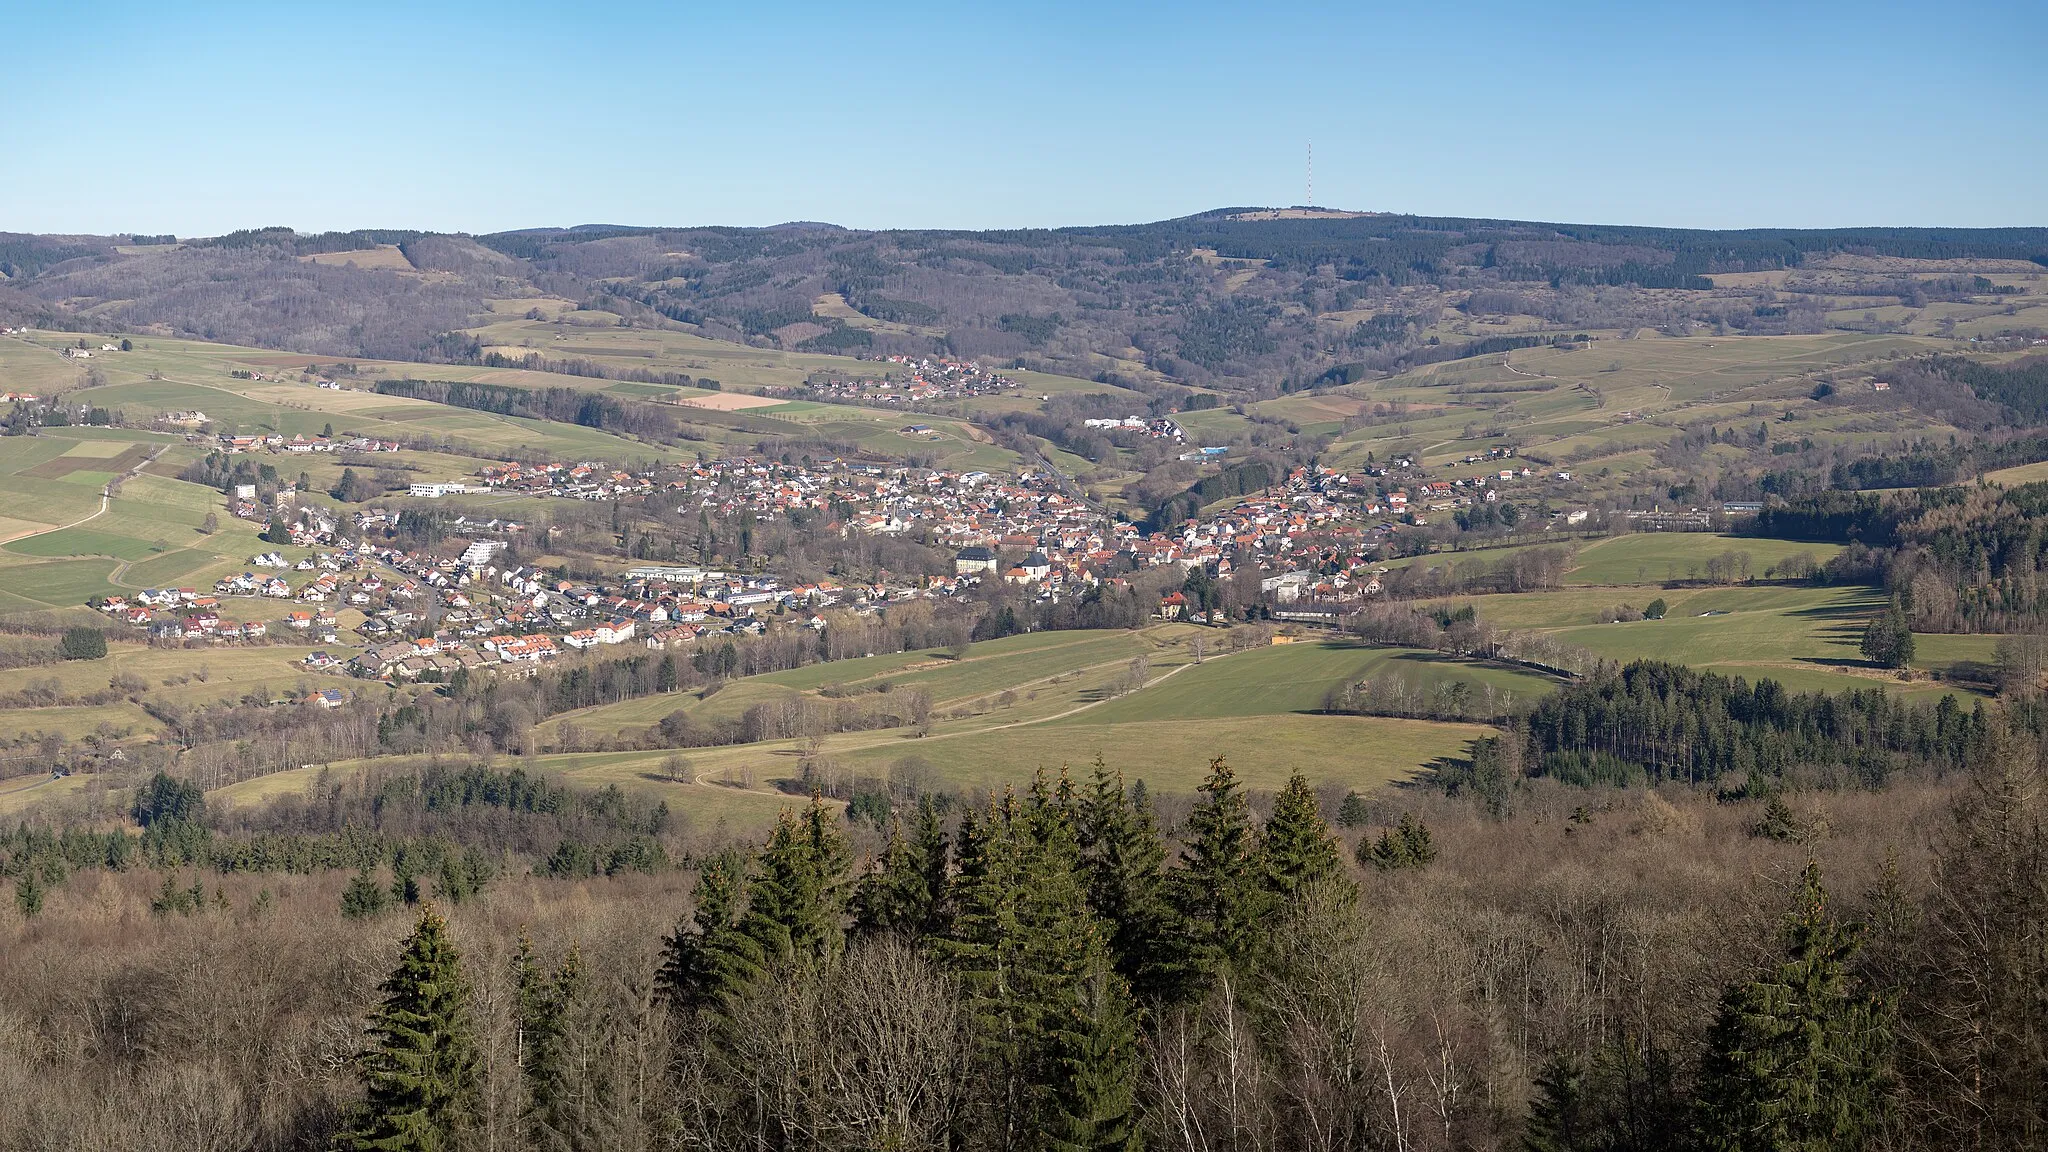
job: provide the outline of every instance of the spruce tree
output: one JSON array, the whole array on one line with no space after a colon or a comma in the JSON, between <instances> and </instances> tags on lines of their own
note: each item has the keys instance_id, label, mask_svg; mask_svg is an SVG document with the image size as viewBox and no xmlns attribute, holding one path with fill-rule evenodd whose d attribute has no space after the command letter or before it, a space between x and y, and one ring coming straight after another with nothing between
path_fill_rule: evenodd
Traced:
<instances>
[{"instance_id":1,"label":"spruce tree","mask_svg":"<svg viewBox=\"0 0 2048 1152\"><path fill-rule=\"evenodd\" d=\"M14 890L17 907L24 919L34 918L42 910L46 893L46 887L41 880L39 867L31 865L15 877Z\"/></svg>"},{"instance_id":2,"label":"spruce tree","mask_svg":"<svg viewBox=\"0 0 2048 1152\"><path fill-rule=\"evenodd\" d=\"M784 810L763 851L752 862L743 906L737 904L732 893L712 889L699 896L700 923L671 937L661 977L665 992L679 1003L701 1007L726 1003L764 985L776 967L793 963L815 965L835 956L843 945L848 851L831 813L816 795L802 817ZM732 914L730 928L721 928L718 919ZM713 918L702 922L708 906ZM715 882L729 885L727 876Z\"/></svg>"},{"instance_id":3,"label":"spruce tree","mask_svg":"<svg viewBox=\"0 0 2048 1152\"><path fill-rule=\"evenodd\" d=\"M960 979L964 1009L975 1048L974 1059L985 1084L978 1098L991 1114L983 1120L1003 1134L989 1141L996 1148L1012 1147L1023 1122L1025 1042L1015 986L1014 956L1019 936L1017 910L1022 884L1017 872L1016 800L1007 792L1000 800L992 799L986 815L978 818L971 812L962 821L957 842L957 866L948 891L955 915L948 935L937 943L937 954Z\"/></svg>"},{"instance_id":4,"label":"spruce tree","mask_svg":"<svg viewBox=\"0 0 2048 1152\"><path fill-rule=\"evenodd\" d=\"M1620 1152L1631 1149L1684 1149L1692 1147L1693 1124L1679 1092L1680 1079L1669 1056L1659 1048L1626 1036L1596 1049L1590 1062L1562 1053L1546 1062L1535 1081L1536 1095L1524 1128L1523 1147L1528 1152Z\"/></svg>"},{"instance_id":5,"label":"spruce tree","mask_svg":"<svg viewBox=\"0 0 2048 1152\"><path fill-rule=\"evenodd\" d=\"M1890 1072L1890 1004L1857 988L1849 967L1856 950L1855 933L1829 915L1817 865L1809 863L1783 934L1784 959L1761 977L1728 988L1709 1036L1698 1097L1700 1134L1705 1148L1738 1152L1756 1149L1843 1152L1864 1148L1886 1118Z\"/></svg>"},{"instance_id":6,"label":"spruce tree","mask_svg":"<svg viewBox=\"0 0 2048 1152\"><path fill-rule=\"evenodd\" d=\"M1176 928L1164 864L1167 850L1141 783L1127 794L1120 774L1112 774L1098 756L1087 796L1080 805L1078 829L1087 881L1089 905L1106 926L1113 965L1142 1002L1176 998L1184 990L1191 970L1183 935Z\"/></svg>"},{"instance_id":7,"label":"spruce tree","mask_svg":"<svg viewBox=\"0 0 2048 1152\"><path fill-rule=\"evenodd\" d=\"M365 919L376 916L384 910L387 904L387 894L385 888L372 877L367 869L362 869L352 879L344 890L341 900L341 912L347 919Z\"/></svg>"},{"instance_id":8,"label":"spruce tree","mask_svg":"<svg viewBox=\"0 0 2048 1152\"><path fill-rule=\"evenodd\" d=\"M523 937L514 964L518 991L519 1061L526 1099L522 1115L531 1147L549 1152L592 1152L608 1146L594 1094L602 1085L602 1068L594 1071L575 1058L576 1030L587 1025L585 1019L586 982L579 951L572 946L562 963L549 973L536 959L530 939Z\"/></svg>"},{"instance_id":9,"label":"spruce tree","mask_svg":"<svg viewBox=\"0 0 2048 1152\"><path fill-rule=\"evenodd\" d=\"M1410 813L1404 813L1395 829L1383 831L1376 841L1361 840L1357 849L1357 859L1361 866L1370 866L1382 871L1427 867L1439 855L1427 825Z\"/></svg>"},{"instance_id":10,"label":"spruce tree","mask_svg":"<svg viewBox=\"0 0 2048 1152\"><path fill-rule=\"evenodd\" d=\"M1370 820L1370 806L1363 796L1355 791L1348 791L1340 806L1337 817L1337 822L1340 827L1349 828L1360 827Z\"/></svg>"},{"instance_id":11,"label":"spruce tree","mask_svg":"<svg viewBox=\"0 0 2048 1152\"><path fill-rule=\"evenodd\" d=\"M1596 1146L1590 1138L1594 1124L1588 1114L1586 1075L1579 1061L1560 1053L1547 1061L1539 1073L1535 1085L1537 1094L1525 1127L1524 1148L1529 1152L1576 1152Z\"/></svg>"},{"instance_id":12,"label":"spruce tree","mask_svg":"<svg viewBox=\"0 0 2048 1152\"><path fill-rule=\"evenodd\" d=\"M1257 939L1259 925L1268 903L1263 882L1263 864L1251 810L1231 769L1221 757L1211 761L1209 774L1199 789L1202 798L1188 819L1181 868L1175 873L1176 901L1196 963L1207 972L1225 964L1243 964L1249 957Z\"/></svg>"},{"instance_id":13,"label":"spruce tree","mask_svg":"<svg viewBox=\"0 0 2048 1152\"><path fill-rule=\"evenodd\" d=\"M1338 842L1321 817L1319 800L1304 775L1296 771L1276 799L1271 818L1266 823L1263 835L1266 888L1282 900L1291 900L1307 886L1331 880L1342 873Z\"/></svg>"},{"instance_id":14,"label":"spruce tree","mask_svg":"<svg viewBox=\"0 0 2048 1152\"><path fill-rule=\"evenodd\" d=\"M694 893L695 907L691 917L665 940L661 967L656 980L658 992L674 1006L686 1010L702 1009L717 1000L724 987L728 955L736 943L738 919L744 908L744 883L747 861L741 854L729 851L713 854L702 864Z\"/></svg>"},{"instance_id":15,"label":"spruce tree","mask_svg":"<svg viewBox=\"0 0 2048 1152\"><path fill-rule=\"evenodd\" d=\"M1041 773L1024 805L1009 796L991 807L986 819L963 826L955 927L940 949L960 976L987 1091L989 1144L1004 1148L1135 1149L1136 1014L1126 984L1112 968L1102 924L1090 910L1070 788L1052 786Z\"/></svg>"},{"instance_id":16,"label":"spruce tree","mask_svg":"<svg viewBox=\"0 0 2048 1152\"><path fill-rule=\"evenodd\" d=\"M836 952L843 942L841 916L846 896L844 886L849 863L848 851L831 812L816 795L801 818L784 812L759 859L739 931L755 945L764 961L819 960Z\"/></svg>"},{"instance_id":17,"label":"spruce tree","mask_svg":"<svg viewBox=\"0 0 2048 1152\"><path fill-rule=\"evenodd\" d=\"M423 911L412 935L406 939L399 963L380 988L385 998L370 1018L369 1033L375 1044L358 1062L367 1097L349 1143L354 1149L387 1152L435 1152L453 1147L476 1099L479 1068L459 954L448 937L446 921L430 906Z\"/></svg>"},{"instance_id":18,"label":"spruce tree","mask_svg":"<svg viewBox=\"0 0 2048 1152\"><path fill-rule=\"evenodd\" d=\"M1059 1075L1052 1094L1053 1111L1047 1133L1049 1146L1061 1152L1140 1152L1143 1146L1137 1103L1139 1019L1124 982L1100 956L1094 958L1079 987L1065 994L1072 999L1061 1028L1055 1032L1055 1070Z\"/></svg>"},{"instance_id":19,"label":"spruce tree","mask_svg":"<svg viewBox=\"0 0 2048 1152\"><path fill-rule=\"evenodd\" d=\"M924 867L924 888L929 897L922 929L923 935L934 936L943 933L950 919L950 907L946 899L949 875L949 840L945 820L937 801L931 794L920 798L917 824L912 839L914 858Z\"/></svg>"},{"instance_id":20,"label":"spruce tree","mask_svg":"<svg viewBox=\"0 0 2048 1152\"><path fill-rule=\"evenodd\" d=\"M527 1100L522 1113L528 1128L528 1139L536 1146L544 1146L545 1115L562 1096L559 1054L563 1007L553 980L536 958L531 938L523 933L513 963L517 991L518 1061Z\"/></svg>"},{"instance_id":21,"label":"spruce tree","mask_svg":"<svg viewBox=\"0 0 2048 1152\"><path fill-rule=\"evenodd\" d=\"M928 796L920 804L918 828L913 836L905 836L900 825L893 823L882 860L863 877L853 899L856 932L867 935L893 931L916 940L936 933L942 929L947 844L944 827L934 801Z\"/></svg>"}]
</instances>

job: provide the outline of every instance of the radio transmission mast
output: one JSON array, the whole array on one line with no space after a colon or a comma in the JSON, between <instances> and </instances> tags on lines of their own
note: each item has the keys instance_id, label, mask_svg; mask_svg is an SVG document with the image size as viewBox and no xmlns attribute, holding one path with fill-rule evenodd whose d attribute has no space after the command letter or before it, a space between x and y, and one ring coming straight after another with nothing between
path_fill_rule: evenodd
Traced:
<instances>
[{"instance_id":1,"label":"radio transmission mast","mask_svg":"<svg viewBox=\"0 0 2048 1152\"><path fill-rule=\"evenodd\" d=\"M1312 141L1307 144L1306 185L1306 197L1305 206L1314 207L1313 184L1313 148Z\"/></svg>"}]
</instances>

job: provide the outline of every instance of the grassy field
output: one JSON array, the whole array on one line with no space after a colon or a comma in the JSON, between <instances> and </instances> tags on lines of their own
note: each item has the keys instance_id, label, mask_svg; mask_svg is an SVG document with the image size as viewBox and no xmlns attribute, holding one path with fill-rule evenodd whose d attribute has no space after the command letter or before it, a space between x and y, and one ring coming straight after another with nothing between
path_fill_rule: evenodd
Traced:
<instances>
[{"instance_id":1,"label":"grassy field","mask_svg":"<svg viewBox=\"0 0 2048 1152\"><path fill-rule=\"evenodd\" d=\"M929 651L862 658L740 680L705 698L685 693L576 712L543 723L542 735L566 719L586 732L635 730L681 707L700 720L734 716L750 705L830 688L921 687L931 692L940 714L927 737L906 728L827 735L818 750L836 772L880 776L910 758L950 787L974 789L1021 783L1037 768L1084 764L1099 754L1126 774L1175 791L1194 787L1212 756L1226 755L1256 788L1277 787L1297 766L1315 779L1366 789L1410 774L1437 757L1456 755L1482 730L1479 726L1316 714L1330 689L1359 674L1385 670L1425 683L1453 676L1533 696L1548 690L1552 681L1516 670L1445 661L1430 653L1332 643L1278 645L1193 661L1188 626L1166 625L1135 632L1054 632L974 644L958 661ZM701 800L717 799L715 819L766 818L773 807L742 813L730 808L737 796L770 795L771 784L798 775L806 750L796 740L679 751L567 754L541 758L574 780L650 789L684 812ZM1143 655L1151 671L1146 688L1122 692L1131 659ZM670 758L685 760L688 784L664 779Z\"/></svg>"},{"instance_id":2,"label":"grassy field","mask_svg":"<svg viewBox=\"0 0 2048 1152\"><path fill-rule=\"evenodd\" d=\"M1988 482L2008 487L2015 487L2025 484L2048 481L2048 460L1989 472L1983 477Z\"/></svg>"},{"instance_id":3,"label":"grassy field","mask_svg":"<svg viewBox=\"0 0 2048 1152\"><path fill-rule=\"evenodd\" d=\"M18 692L32 681L56 681L64 693L78 695L105 688L118 673L141 679L147 700L186 707L238 700L251 694L270 700L311 687L343 686L352 696L376 687L306 670L300 662L313 648L301 646L230 646L193 650L156 648L119 640L111 645L106 659L78 661L0 671L0 694ZM26 709L0 710L0 724L21 730L60 731L81 736L106 719L117 727L131 723L138 733L156 733L162 725L132 704L118 703L90 708Z\"/></svg>"},{"instance_id":4,"label":"grassy field","mask_svg":"<svg viewBox=\"0 0 2048 1152\"><path fill-rule=\"evenodd\" d=\"M12 816L30 807L77 793L91 783L92 777L85 775L75 775L59 778L40 773L0 781L0 816Z\"/></svg>"},{"instance_id":5,"label":"grassy field","mask_svg":"<svg viewBox=\"0 0 2048 1152\"><path fill-rule=\"evenodd\" d=\"M1841 551L1842 545L1690 533L1635 533L1592 541L1578 548L1573 569L1566 576L1567 583L1581 585L1629 585L1698 578L1708 561L1732 553L1749 557L1750 574L1762 578L1768 569L1790 557L1803 554L1822 564Z\"/></svg>"},{"instance_id":6,"label":"grassy field","mask_svg":"<svg viewBox=\"0 0 2048 1152\"><path fill-rule=\"evenodd\" d=\"M1499 627L1542 631L1613 660L1664 659L1755 679L1766 675L1796 689L1829 691L1880 686L1920 698L1966 689L1951 683L1921 678L1906 682L1864 660L1858 649L1864 624L1885 604L1881 593L1872 588L1763 585L1674 589L1575 588L1552 592L1497 595L1444 602L1475 605L1484 621ZM1997 636L1946 637L1921 636L1913 668L1920 673L1954 677L1989 663ZM1653 596L1667 601L1665 619L1601 624L1599 613L1625 603L1641 610Z\"/></svg>"},{"instance_id":7,"label":"grassy field","mask_svg":"<svg viewBox=\"0 0 2048 1152\"><path fill-rule=\"evenodd\" d=\"M1676 338L1641 332L1597 332L1591 345L1578 349L1541 347L1423 366L1385 379L1281 397L1251 406L1255 413L1295 421L1304 431L1337 434L1324 462L1345 468L1406 454L1427 463L1436 479L1488 472L1487 465L1462 465L1463 456L1510 443L1528 455L1553 464L1509 493L1572 500L1615 489L1620 477L1640 472L1650 459L1629 457L1670 443L1684 425L1708 419L1748 428L1792 412L1801 421L1799 434L1822 443L1869 431L1861 414L1819 406L1810 398L1812 376L1835 369L1938 349L1943 343L1918 336L1841 333L1778 337ZM1445 338L1494 334L1494 327L1457 321ZM1914 427L1928 432L1945 430L1914 416ZM1555 468L1574 472L1571 482L1548 475Z\"/></svg>"},{"instance_id":8,"label":"grassy field","mask_svg":"<svg viewBox=\"0 0 2048 1152\"><path fill-rule=\"evenodd\" d=\"M1041 632L976 643L958 661L938 650L896 653L824 663L734 681L707 697L694 692L643 698L561 714L541 724L543 737L565 721L593 733L615 733L645 728L680 708L700 722L736 717L752 705L830 689L919 687L927 691L941 710L1008 692L1050 691L1055 676L1070 689L1065 695L1079 701L1075 673L1083 669L1118 670L1142 654L1163 669L1189 657L1178 643L1192 629L1169 625L1138 632L1118 630Z\"/></svg>"},{"instance_id":9,"label":"grassy field","mask_svg":"<svg viewBox=\"0 0 2048 1152\"><path fill-rule=\"evenodd\" d=\"M129 477L102 512L100 490L114 474L106 469L135 460L137 451L164 449L156 465L170 470L189 454L181 438L155 437L123 430L52 429L34 437L0 438L0 478L9 495L10 528L0 549L0 612L78 609L88 599L178 582L197 587L245 566L248 556L271 548L259 539L260 526L228 517L219 492L148 471ZM58 479L47 479L48 466L59 461L86 465ZM202 533L202 523L210 513L218 519L215 533ZM296 559L304 550L282 549Z\"/></svg>"},{"instance_id":10,"label":"grassy field","mask_svg":"<svg viewBox=\"0 0 2048 1152\"><path fill-rule=\"evenodd\" d=\"M1363 675L1390 675L1425 685L1452 679L1490 685L1524 699L1541 695L1555 687L1553 681L1530 673L1445 659L1432 652L1328 642L1307 642L1257 649L1184 667L1146 689L1052 724L1072 727L1179 719L1212 719L1287 715L1321 710L1330 689Z\"/></svg>"},{"instance_id":11,"label":"grassy field","mask_svg":"<svg viewBox=\"0 0 2048 1152\"><path fill-rule=\"evenodd\" d=\"M1111 767L1160 790L1187 792L1200 783L1211 757L1225 757L1250 787L1275 791L1297 769L1317 783L1335 783L1363 791L1407 777L1434 758L1461 755L1473 738L1489 730L1479 726L1367 717L1285 714L1232 717L1062 724L1004 729L966 735L937 744L904 739L864 747L839 757L850 768L880 775L903 758L915 757L938 766L947 783L987 789L1026 781L1036 769L1070 766L1078 776L1098 754Z\"/></svg>"}]
</instances>

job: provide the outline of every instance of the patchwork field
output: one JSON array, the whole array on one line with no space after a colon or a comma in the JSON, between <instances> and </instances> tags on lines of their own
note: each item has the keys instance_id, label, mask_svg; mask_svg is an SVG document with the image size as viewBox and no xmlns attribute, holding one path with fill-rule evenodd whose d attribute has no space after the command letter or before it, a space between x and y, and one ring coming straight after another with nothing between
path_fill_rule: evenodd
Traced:
<instances>
[{"instance_id":1,"label":"patchwork field","mask_svg":"<svg viewBox=\"0 0 2048 1152\"><path fill-rule=\"evenodd\" d=\"M1356 677L1385 675L1425 686L1453 679L1493 687L1523 700L1542 695L1555 688L1555 682L1533 673L1445 659L1433 652L1314 641L1251 650L1183 668L1149 688L1053 723L1060 726L1083 726L1176 719L1236 718L1306 713L1322 710L1328 691Z\"/></svg>"},{"instance_id":2,"label":"patchwork field","mask_svg":"<svg viewBox=\"0 0 2048 1152\"><path fill-rule=\"evenodd\" d=\"M191 457L180 438L159 436L137 441L135 432L62 427L31 437L0 438L0 485L8 496L9 523L0 526L0 614L19 611L78 611L87 599L179 582L196 586L245 567L249 555L273 549L259 539L260 526L227 517L219 492L149 472L128 476L117 495L102 505L100 491L111 478L153 453L162 453L152 468L177 464ZM217 530L208 535L201 530L208 514L216 516ZM53 465L62 465L63 477L52 480ZM305 552L285 548L294 560Z\"/></svg>"},{"instance_id":3,"label":"patchwork field","mask_svg":"<svg viewBox=\"0 0 2048 1152\"><path fill-rule=\"evenodd\" d=\"M923 458L956 468L1008 469L1019 462L965 420L846 405L784 402L752 394L765 387L795 387L814 371L876 372L879 366L845 357L755 349L667 331L575 329L565 342L554 324L521 319L479 329L486 343L507 354L539 353L548 359L587 359L623 373L654 370L708 378L724 390L604 380L523 369L353 360L343 390L315 388L312 357L169 338L138 338L132 351L93 360L92 379L58 354L66 337L53 333L0 342L0 377L74 389L76 399L120 410L133 422L171 411L203 411L218 431L312 436L330 427L337 433L416 441L425 436L483 455L546 454L557 458L605 460L620 464L694 456L698 450L752 451L762 439L824 437L883 458ZM681 449L565 423L511 417L376 393L376 380L404 376L538 388L587 388L633 400L670 401L689 441ZM1116 388L1030 373L1045 392ZM908 422L930 423L934 434L912 437L900 432ZM238 379L236 372L276 376L270 380ZM52 479L75 464L54 464Z\"/></svg>"},{"instance_id":4,"label":"patchwork field","mask_svg":"<svg viewBox=\"0 0 2048 1152\"><path fill-rule=\"evenodd\" d=\"M1336 435L1325 461L1342 468L1403 455L1419 458L1444 478L1486 470L1460 466L1461 457L1502 443L1576 473L1572 483L1543 482L1529 490L1567 498L1606 489L1628 454L1664 446L1688 423L1707 418L1751 425L1796 411L1801 436L1821 442L1872 430L1856 412L1818 407L1810 397L1813 377L1827 371L1940 349L1943 343L1917 335L1871 335L1837 332L1805 336L1676 338L1640 331L1598 332L1586 348L1541 347L1426 365L1392 377L1259 402L1252 411L1297 422L1304 431ZM1931 435L1948 429L1914 414L1892 418ZM1446 339L1491 334L1471 324Z\"/></svg>"},{"instance_id":5,"label":"patchwork field","mask_svg":"<svg viewBox=\"0 0 2048 1152\"><path fill-rule=\"evenodd\" d=\"M110 475L125 473L150 459L153 450L149 445L94 441L81 441L74 444L62 455L50 458L21 471L22 476L46 479L60 479L82 472Z\"/></svg>"}]
</instances>

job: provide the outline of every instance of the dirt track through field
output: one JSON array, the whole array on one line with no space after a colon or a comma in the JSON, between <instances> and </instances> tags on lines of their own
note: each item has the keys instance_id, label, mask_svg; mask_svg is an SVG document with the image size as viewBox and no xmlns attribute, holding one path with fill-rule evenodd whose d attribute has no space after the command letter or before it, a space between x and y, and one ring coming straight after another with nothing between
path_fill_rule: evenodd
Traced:
<instances>
[{"instance_id":1,"label":"dirt track through field","mask_svg":"<svg viewBox=\"0 0 2048 1152\"><path fill-rule=\"evenodd\" d=\"M101 504L98 510L87 516L67 524L36 530L0 540L0 544L10 543L80 526L105 513L110 506L111 497L104 486L101 493ZM133 474L158 456L163 450L161 446L153 448L145 444L139 444L115 457L115 461L124 461L140 450L141 457L129 464L119 475L122 479ZM125 564L121 570L125 572Z\"/></svg>"}]
</instances>

